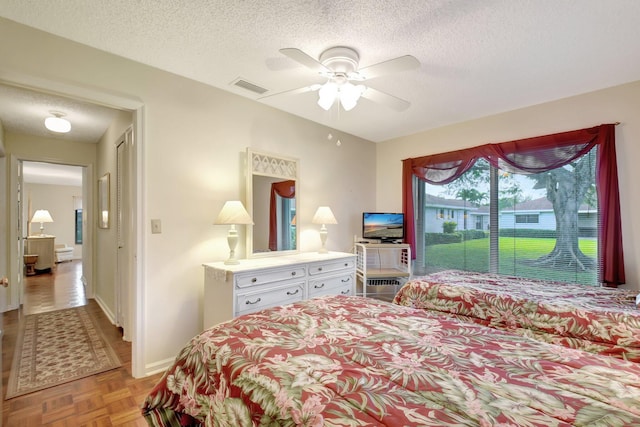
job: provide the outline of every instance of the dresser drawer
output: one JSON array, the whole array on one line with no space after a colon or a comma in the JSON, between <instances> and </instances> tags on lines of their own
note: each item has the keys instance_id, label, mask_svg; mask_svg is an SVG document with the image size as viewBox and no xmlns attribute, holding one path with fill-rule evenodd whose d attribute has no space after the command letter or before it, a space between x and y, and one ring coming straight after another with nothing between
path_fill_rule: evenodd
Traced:
<instances>
[{"instance_id":1,"label":"dresser drawer","mask_svg":"<svg viewBox=\"0 0 640 427\"><path fill-rule=\"evenodd\" d=\"M309 274L313 276L314 275L324 274L328 273L337 272L341 270L350 269L355 269L355 260L355 258L348 259L329 261L309 264Z\"/></svg>"},{"instance_id":2,"label":"dresser drawer","mask_svg":"<svg viewBox=\"0 0 640 427\"><path fill-rule=\"evenodd\" d=\"M322 295L337 294L344 294L344 290L352 290L354 282L354 277L351 273L346 275L334 276L325 278L321 278L309 280L309 285L308 290L309 294L309 298L311 298Z\"/></svg>"},{"instance_id":3,"label":"dresser drawer","mask_svg":"<svg viewBox=\"0 0 640 427\"><path fill-rule=\"evenodd\" d=\"M252 271L251 273L246 273L236 275L235 282L236 287L241 289L256 286L293 279L304 278L306 275L306 270L305 266L291 266L291 267L279 269L259 270Z\"/></svg>"},{"instance_id":4,"label":"dresser drawer","mask_svg":"<svg viewBox=\"0 0 640 427\"><path fill-rule=\"evenodd\" d=\"M297 282L288 285L273 288L263 289L258 292L252 292L244 294L238 294L236 298L236 316L249 313L266 308L290 303L303 300L305 282Z\"/></svg>"}]
</instances>

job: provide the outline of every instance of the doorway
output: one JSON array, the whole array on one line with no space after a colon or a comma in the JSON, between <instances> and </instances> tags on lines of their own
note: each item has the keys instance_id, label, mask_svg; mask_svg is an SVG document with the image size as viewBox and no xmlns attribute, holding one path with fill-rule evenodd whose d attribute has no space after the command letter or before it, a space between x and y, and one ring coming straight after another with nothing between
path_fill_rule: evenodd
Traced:
<instances>
[{"instance_id":1,"label":"doorway","mask_svg":"<svg viewBox=\"0 0 640 427\"><path fill-rule=\"evenodd\" d=\"M22 313L26 315L79 306L87 304L86 279L83 274L84 257L92 254L93 250L85 244L84 237L87 233L83 214L87 209L84 203L86 167L46 162L21 161L22 183L18 188L21 193L18 198L20 202L22 231L25 259L35 263L26 267L20 297ZM47 248L49 244L54 247L53 263L44 270L35 268L39 265L37 250ZM38 223L34 212L47 212L50 223ZM42 233L48 237L42 238Z\"/></svg>"},{"instance_id":2,"label":"doorway","mask_svg":"<svg viewBox=\"0 0 640 427\"><path fill-rule=\"evenodd\" d=\"M141 337L142 324L140 319L144 318L141 301L143 275L140 267L141 259L138 255L143 249L141 218L138 214L142 207L142 200L138 195L143 187L143 179L140 167L142 156L142 133L143 104L136 100L104 93L93 89L72 86L21 74L16 82L0 81L0 84L8 84L51 95L55 94L70 99L80 99L113 109L127 115L132 134L136 141L132 151L132 173L129 187L133 189L131 197L133 201L129 214L131 215L131 257L127 260L130 277L130 314L132 350L131 369L134 377L144 377L143 340L136 338ZM99 275L97 269L101 264L103 270L115 269L115 259L104 261L102 257L103 249L96 235L98 231L95 225L95 193L97 189L97 177L104 169L104 164L100 164L100 159L115 160L103 151L98 156L98 163L85 164L85 175L91 185L85 185L84 203L87 207L84 217L88 225L83 243L83 248L92 248L93 254L83 256L83 275L87 281L87 297L92 298L94 291L95 277ZM17 229L17 224L20 216L15 208L19 175L18 170L22 160L66 163L70 159L55 151L41 153L36 150L32 150L26 155L7 153L6 164L8 171L7 202L5 211L8 219L7 236L12 242L22 238ZM7 254L7 273L12 284L18 283L23 266L22 254L12 249L17 245L11 245L12 250ZM18 297L11 289L9 297L8 310L13 309ZM115 255L115 232L113 243L109 250ZM114 313L106 313L112 320ZM115 135L108 140L114 141ZM105 150L112 149L106 145ZM69 154L74 158L74 153Z\"/></svg>"}]
</instances>

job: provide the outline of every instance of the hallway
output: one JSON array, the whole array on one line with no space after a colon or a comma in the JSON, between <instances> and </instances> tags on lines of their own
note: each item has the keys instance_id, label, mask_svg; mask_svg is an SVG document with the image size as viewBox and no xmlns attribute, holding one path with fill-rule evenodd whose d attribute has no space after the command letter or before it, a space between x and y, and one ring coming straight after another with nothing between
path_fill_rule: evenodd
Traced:
<instances>
[{"instance_id":1,"label":"hallway","mask_svg":"<svg viewBox=\"0 0 640 427\"><path fill-rule=\"evenodd\" d=\"M95 301L86 299L81 279L82 264L80 260L57 264L53 272L25 277L25 295L22 311L14 310L3 314L5 333L3 340L2 369L3 392L6 391L18 334L20 319L26 315L86 305L92 318L102 331L122 362L122 367L99 374L8 400L3 402L2 426L33 426L56 425L74 426L79 425L108 426L146 426L139 409L146 395L160 378L161 374L135 380L131 375L131 343L123 341L120 330L111 324Z\"/></svg>"},{"instance_id":2,"label":"hallway","mask_svg":"<svg viewBox=\"0 0 640 427\"><path fill-rule=\"evenodd\" d=\"M73 260L57 264L52 273L44 273L32 276L24 276L25 290L23 305L23 314L26 315L81 306L87 304L84 288L81 278L82 276L82 260Z\"/></svg>"}]
</instances>

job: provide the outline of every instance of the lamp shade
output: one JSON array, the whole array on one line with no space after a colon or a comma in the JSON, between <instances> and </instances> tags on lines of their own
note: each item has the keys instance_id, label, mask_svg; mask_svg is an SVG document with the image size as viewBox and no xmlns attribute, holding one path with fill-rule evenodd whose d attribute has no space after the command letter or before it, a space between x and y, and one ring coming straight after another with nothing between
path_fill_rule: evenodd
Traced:
<instances>
[{"instance_id":1,"label":"lamp shade","mask_svg":"<svg viewBox=\"0 0 640 427\"><path fill-rule=\"evenodd\" d=\"M346 82L341 86L340 91L340 101L345 111L349 111L355 107L360 97L364 91L365 86L361 85L354 85L348 82Z\"/></svg>"},{"instance_id":2,"label":"lamp shade","mask_svg":"<svg viewBox=\"0 0 640 427\"><path fill-rule=\"evenodd\" d=\"M320 206L317 210L312 220L312 224L337 224L337 221L331 210L328 206Z\"/></svg>"},{"instance_id":3,"label":"lamp shade","mask_svg":"<svg viewBox=\"0 0 640 427\"><path fill-rule=\"evenodd\" d=\"M318 105L325 110L329 110L335 101L335 100L338 95L338 87L336 83L332 82L328 82L320 88L319 93Z\"/></svg>"},{"instance_id":4,"label":"lamp shade","mask_svg":"<svg viewBox=\"0 0 640 427\"><path fill-rule=\"evenodd\" d=\"M318 105L328 111L334 104L336 99L339 99L340 103L345 111L349 111L355 107L362 94L366 91L366 86L362 85L354 85L347 81L337 83L333 81L329 81L320 87L318 93L319 97L318 101Z\"/></svg>"},{"instance_id":5,"label":"lamp shade","mask_svg":"<svg viewBox=\"0 0 640 427\"><path fill-rule=\"evenodd\" d=\"M54 222L48 210L36 210L30 222L50 223Z\"/></svg>"},{"instance_id":6,"label":"lamp shade","mask_svg":"<svg viewBox=\"0 0 640 427\"><path fill-rule=\"evenodd\" d=\"M254 224L250 216L240 201L227 201L218 215L213 224Z\"/></svg>"}]
</instances>

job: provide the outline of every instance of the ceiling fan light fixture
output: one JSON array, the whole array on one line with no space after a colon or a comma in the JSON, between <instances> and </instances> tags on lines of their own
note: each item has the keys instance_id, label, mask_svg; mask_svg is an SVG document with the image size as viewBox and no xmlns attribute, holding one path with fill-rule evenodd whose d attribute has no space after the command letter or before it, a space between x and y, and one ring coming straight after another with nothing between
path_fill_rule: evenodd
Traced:
<instances>
[{"instance_id":1,"label":"ceiling fan light fixture","mask_svg":"<svg viewBox=\"0 0 640 427\"><path fill-rule=\"evenodd\" d=\"M339 91L336 82L328 82L319 89L318 94L319 94L318 105L325 110L329 110L335 101Z\"/></svg>"},{"instance_id":2,"label":"ceiling fan light fixture","mask_svg":"<svg viewBox=\"0 0 640 427\"><path fill-rule=\"evenodd\" d=\"M343 84L340 88L339 95L341 104L345 111L349 111L355 107L363 92L364 92L365 86L361 85L354 85L348 82Z\"/></svg>"},{"instance_id":3,"label":"ceiling fan light fixture","mask_svg":"<svg viewBox=\"0 0 640 427\"><path fill-rule=\"evenodd\" d=\"M61 117L65 114L57 112L50 112L54 116L45 118L45 127L49 130L53 132L60 133L67 133L71 130L71 125L69 121Z\"/></svg>"}]
</instances>

